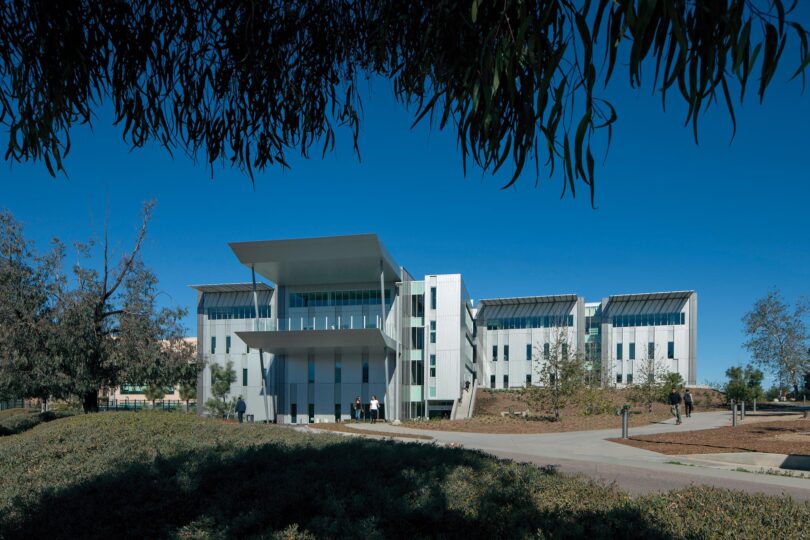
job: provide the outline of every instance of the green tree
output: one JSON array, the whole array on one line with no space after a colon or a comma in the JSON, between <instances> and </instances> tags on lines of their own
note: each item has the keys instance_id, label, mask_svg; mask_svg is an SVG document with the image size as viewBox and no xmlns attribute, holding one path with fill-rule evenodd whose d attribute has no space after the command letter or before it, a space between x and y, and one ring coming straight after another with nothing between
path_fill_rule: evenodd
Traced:
<instances>
[{"instance_id":1,"label":"green tree","mask_svg":"<svg viewBox=\"0 0 810 540\"><path fill-rule=\"evenodd\" d=\"M647 411L652 413L652 403L661 401L665 402L670 390L667 385L667 380L669 372L667 367L663 360L655 358L655 353L647 350L647 354L639 360L635 370L635 376L634 383L630 386L629 397L630 401L637 403L643 403L647 405Z\"/></svg>"},{"instance_id":2,"label":"green tree","mask_svg":"<svg viewBox=\"0 0 810 540\"><path fill-rule=\"evenodd\" d=\"M726 370L726 376L728 379L723 389L727 400L734 400L738 402L750 402L763 396L763 390L761 384L764 378L763 372L750 364L743 367L739 366L731 367Z\"/></svg>"},{"instance_id":3,"label":"green tree","mask_svg":"<svg viewBox=\"0 0 810 540\"><path fill-rule=\"evenodd\" d=\"M227 400L231 386L237 380L236 373L233 367L233 362L229 361L225 367L215 363L210 364L210 368L211 391L212 397L204 404L210 414L223 418L228 417L234 408L235 400Z\"/></svg>"},{"instance_id":4,"label":"green tree","mask_svg":"<svg viewBox=\"0 0 810 540\"><path fill-rule=\"evenodd\" d=\"M808 331L803 318L810 312L810 303L801 297L792 310L782 298L778 290L774 290L755 302L753 309L743 317L744 331L748 338L745 344L756 363L775 376L778 388L787 388L798 383L805 373L810 372L810 351L808 347Z\"/></svg>"},{"instance_id":5,"label":"green tree","mask_svg":"<svg viewBox=\"0 0 810 540\"><path fill-rule=\"evenodd\" d=\"M289 151L309 156L313 148L326 152L334 148L337 128L347 127L358 150L362 88L375 78L391 81L396 100L412 107L415 121L455 130L465 171L468 160L493 173L508 164L513 169L512 184L532 161L537 176L541 166L562 172L562 190L586 187L593 202L596 170L592 136L602 132L608 145L619 113L601 93L619 65L633 89L641 86L644 72L664 102L673 94L688 105L686 117L697 141L699 113L720 101L735 124L734 103L753 85L761 102L786 50L796 60L789 73L803 80L809 61L808 32L783 0L731 0L714 2L610 0L583 1L529 0L430 2L309 0L170 2L139 0L63 2L57 10L49 0L31 0L0 5L0 122L8 130L6 160L42 160L50 173L63 169L73 125L91 124L103 102L111 105L126 142L137 148L156 142L170 150L179 147L211 164L226 160L248 173L275 165L287 168Z\"/></svg>"},{"instance_id":6,"label":"green tree","mask_svg":"<svg viewBox=\"0 0 810 540\"><path fill-rule=\"evenodd\" d=\"M546 399L547 404L553 413L556 422L561 419L561 411L566 405L585 385L586 372L584 359L581 353L570 347L568 336L568 327L562 326L554 329L547 357L539 347L535 347L535 353L540 361L535 363L542 389L538 389Z\"/></svg>"},{"instance_id":7,"label":"green tree","mask_svg":"<svg viewBox=\"0 0 810 540\"><path fill-rule=\"evenodd\" d=\"M155 404L156 400L160 400L164 398L165 394L166 394L165 389L162 385L151 383L146 386L144 390L144 395L147 400L151 401L153 410L155 408Z\"/></svg>"},{"instance_id":8,"label":"green tree","mask_svg":"<svg viewBox=\"0 0 810 540\"><path fill-rule=\"evenodd\" d=\"M55 292L63 285L59 270L64 251L62 244L55 241L52 250L44 254L37 254L33 244L25 239L22 227L8 211L0 211L0 400L23 397L39 399L44 413L47 409L49 399L66 398L70 387L70 381L61 370L61 358L53 352L55 336L55 319L57 311Z\"/></svg>"},{"instance_id":9,"label":"green tree","mask_svg":"<svg viewBox=\"0 0 810 540\"><path fill-rule=\"evenodd\" d=\"M680 373L676 372L667 372L664 376L662 382L662 387L665 394L663 395L667 396L671 393L673 389L680 392L684 387L684 382L683 378Z\"/></svg>"}]
</instances>

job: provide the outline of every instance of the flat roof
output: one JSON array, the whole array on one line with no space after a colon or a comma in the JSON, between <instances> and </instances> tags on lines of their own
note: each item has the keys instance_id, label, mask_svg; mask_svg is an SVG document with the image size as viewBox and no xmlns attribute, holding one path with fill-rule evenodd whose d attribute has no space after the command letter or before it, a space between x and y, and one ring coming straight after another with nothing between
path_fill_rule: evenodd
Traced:
<instances>
[{"instance_id":1,"label":"flat roof","mask_svg":"<svg viewBox=\"0 0 810 540\"><path fill-rule=\"evenodd\" d=\"M487 305L492 306L530 304L552 302L568 302L577 301L578 297L576 294L563 294L561 295L533 296L523 297L484 299L479 301L479 306L482 307Z\"/></svg>"},{"instance_id":2,"label":"flat roof","mask_svg":"<svg viewBox=\"0 0 810 540\"><path fill-rule=\"evenodd\" d=\"M252 283L232 283L230 284L212 284L190 285L190 287L204 293L247 292L253 292L253 287ZM272 291L275 289L266 283L256 282L256 291Z\"/></svg>"},{"instance_id":3,"label":"flat roof","mask_svg":"<svg viewBox=\"0 0 810 540\"><path fill-rule=\"evenodd\" d=\"M230 247L241 263L248 267L254 267L257 273L276 284L291 285L317 285L321 284L378 282L381 274L381 260L384 280L389 282L402 280L399 267L375 234L354 235L278 240L271 240L229 243Z\"/></svg>"}]
</instances>

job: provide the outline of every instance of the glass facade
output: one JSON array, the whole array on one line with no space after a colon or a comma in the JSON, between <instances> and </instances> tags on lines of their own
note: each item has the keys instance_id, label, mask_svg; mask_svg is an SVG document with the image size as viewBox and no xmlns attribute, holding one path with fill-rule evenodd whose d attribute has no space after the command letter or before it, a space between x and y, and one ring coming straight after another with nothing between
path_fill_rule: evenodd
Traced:
<instances>
[{"instance_id":1,"label":"glass facade","mask_svg":"<svg viewBox=\"0 0 810 540\"><path fill-rule=\"evenodd\" d=\"M206 313L209 320L236 319L244 319L255 318L255 309L253 305L247 306L213 307L206 308ZM271 317L271 306L267 305L259 305L259 318L267 318Z\"/></svg>"},{"instance_id":2,"label":"glass facade","mask_svg":"<svg viewBox=\"0 0 810 540\"><path fill-rule=\"evenodd\" d=\"M612 323L614 327L631 327L648 326L671 325L681 325L685 324L685 313L658 313L636 314L619 315L612 317Z\"/></svg>"},{"instance_id":3,"label":"glass facade","mask_svg":"<svg viewBox=\"0 0 810 540\"><path fill-rule=\"evenodd\" d=\"M380 289L370 289L368 290L328 291L320 292L291 292L289 295L289 308L308 307L342 306L355 305L379 305L381 296ZM385 290L385 303L391 304L391 290Z\"/></svg>"},{"instance_id":4,"label":"glass facade","mask_svg":"<svg viewBox=\"0 0 810 540\"><path fill-rule=\"evenodd\" d=\"M516 317L487 319L486 324L487 330L510 329L541 328L547 328L562 327L566 326L571 327L574 325L574 316L572 315L556 315L529 317Z\"/></svg>"}]
</instances>

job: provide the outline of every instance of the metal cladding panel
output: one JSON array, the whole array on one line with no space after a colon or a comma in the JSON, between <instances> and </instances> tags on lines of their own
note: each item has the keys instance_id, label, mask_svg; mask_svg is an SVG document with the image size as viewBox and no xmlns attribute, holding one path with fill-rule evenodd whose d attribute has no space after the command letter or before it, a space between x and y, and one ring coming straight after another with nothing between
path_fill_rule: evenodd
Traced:
<instances>
[{"instance_id":1,"label":"metal cladding panel","mask_svg":"<svg viewBox=\"0 0 810 540\"><path fill-rule=\"evenodd\" d=\"M476 318L479 322L479 326L483 325L487 319L556 315L567 315L573 313L579 299L574 295L563 295L551 297L535 297L521 298L522 302L509 302L501 303L501 301L487 300L480 302Z\"/></svg>"},{"instance_id":2,"label":"metal cladding panel","mask_svg":"<svg viewBox=\"0 0 810 540\"><path fill-rule=\"evenodd\" d=\"M378 280L382 271L386 282L401 281L399 267L375 234L360 235L229 243L229 245L240 261L248 267L255 267L256 272L277 284L300 285L323 283L349 283Z\"/></svg>"},{"instance_id":3,"label":"metal cladding panel","mask_svg":"<svg viewBox=\"0 0 810 540\"><path fill-rule=\"evenodd\" d=\"M214 307L245 306L254 306L253 294L252 291L242 291L240 292L228 292L204 293L202 301L202 309ZM257 291L258 301L259 305L270 305L272 301L273 290Z\"/></svg>"}]
</instances>

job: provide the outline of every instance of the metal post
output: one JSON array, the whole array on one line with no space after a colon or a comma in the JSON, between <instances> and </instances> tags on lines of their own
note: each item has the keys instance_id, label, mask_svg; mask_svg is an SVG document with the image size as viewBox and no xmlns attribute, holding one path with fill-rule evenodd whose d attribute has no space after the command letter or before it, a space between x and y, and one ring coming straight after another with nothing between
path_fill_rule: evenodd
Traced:
<instances>
[{"instance_id":1,"label":"metal post","mask_svg":"<svg viewBox=\"0 0 810 540\"><path fill-rule=\"evenodd\" d=\"M267 384L265 368L263 358L263 350L260 346L259 350L259 354L261 374L263 386L263 397L265 413L265 424L270 422L268 401L267 394L268 385ZM255 273L255 269L254 265L251 265L252 277L252 284L254 304L255 314L256 330L258 330L259 324L258 295L257 295Z\"/></svg>"},{"instance_id":2,"label":"metal post","mask_svg":"<svg viewBox=\"0 0 810 540\"><path fill-rule=\"evenodd\" d=\"M629 439L629 408L625 407L622 410L622 439Z\"/></svg>"},{"instance_id":3,"label":"metal post","mask_svg":"<svg viewBox=\"0 0 810 540\"><path fill-rule=\"evenodd\" d=\"M732 402L732 427L736 427L737 425L737 404Z\"/></svg>"},{"instance_id":4,"label":"metal post","mask_svg":"<svg viewBox=\"0 0 810 540\"><path fill-rule=\"evenodd\" d=\"M758 399L754 398L753 403L753 411L756 412L757 410L757 400Z\"/></svg>"},{"instance_id":5,"label":"metal post","mask_svg":"<svg viewBox=\"0 0 810 540\"><path fill-rule=\"evenodd\" d=\"M740 418L743 419L745 418L745 402L744 400L741 404Z\"/></svg>"}]
</instances>

